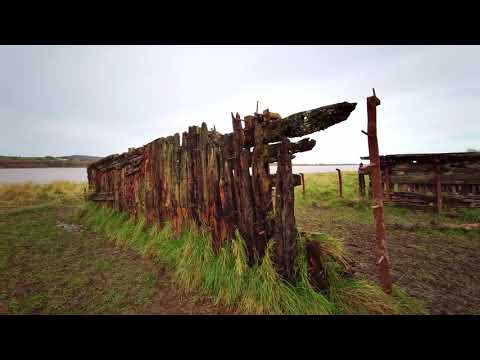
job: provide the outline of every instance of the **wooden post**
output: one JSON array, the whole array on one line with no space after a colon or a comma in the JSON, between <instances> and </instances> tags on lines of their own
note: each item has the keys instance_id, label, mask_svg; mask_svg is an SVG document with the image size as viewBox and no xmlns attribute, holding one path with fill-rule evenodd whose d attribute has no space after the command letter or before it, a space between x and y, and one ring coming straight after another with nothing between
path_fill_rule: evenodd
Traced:
<instances>
[{"instance_id":1,"label":"wooden post","mask_svg":"<svg viewBox=\"0 0 480 360\"><path fill-rule=\"evenodd\" d=\"M275 191L276 196L275 205L275 230L274 239L275 243L276 263L277 270L282 277L288 281L292 281L294 277L295 271L296 243L296 230L294 212L294 191L291 161L289 151L290 141L285 137L281 144L278 157Z\"/></svg>"},{"instance_id":2,"label":"wooden post","mask_svg":"<svg viewBox=\"0 0 480 360\"><path fill-rule=\"evenodd\" d=\"M343 197L343 188L342 179L341 170L337 168L336 170L338 174L339 186L339 197Z\"/></svg>"},{"instance_id":3,"label":"wooden post","mask_svg":"<svg viewBox=\"0 0 480 360\"><path fill-rule=\"evenodd\" d=\"M442 194L440 176L440 172L438 162L435 162L434 169L435 192L436 194L436 209L437 213L440 213L442 209Z\"/></svg>"},{"instance_id":4,"label":"wooden post","mask_svg":"<svg viewBox=\"0 0 480 360\"><path fill-rule=\"evenodd\" d=\"M391 198L390 193L391 188L390 175L390 168L388 165L386 166L385 167L384 181L385 187L385 197L387 201L390 201Z\"/></svg>"},{"instance_id":5,"label":"wooden post","mask_svg":"<svg viewBox=\"0 0 480 360\"><path fill-rule=\"evenodd\" d=\"M302 184L302 194L304 198L305 195L305 185L304 174L302 173L300 173Z\"/></svg>"},{"instance_id":6,"label":"wooden post","mask_svg":"<svg viewBox=\"0 0 480 360\"><path fill-rule=\"evenodd\" d=\"M365 176L363 172L363 163L360 163L358 173L358 178L359 194L361 199L364 199L366 193L365 180Z\"/></svg>"},{"instance_id":7,"label":"wooden post","mask_svg":"<svg viewBox=\"0 0 480 360\"><path fill-rule=\"evenodd\" d=\"M376 228L376 237L378 258L377 263L379 267L379 275L381 284L385 292L390 294L392 290L392 282L390 272L390 263L387 246L386 237L386 233L384 221L384 215L383 192L381 178L379 150L378 144L376 120L376 107L380 105L380 101L376 96L373 89L373 96L367 98L368 128L368 141L370 165L370 176L372 184L373 205L372 205Z\"/></svg>"}]
</instances>

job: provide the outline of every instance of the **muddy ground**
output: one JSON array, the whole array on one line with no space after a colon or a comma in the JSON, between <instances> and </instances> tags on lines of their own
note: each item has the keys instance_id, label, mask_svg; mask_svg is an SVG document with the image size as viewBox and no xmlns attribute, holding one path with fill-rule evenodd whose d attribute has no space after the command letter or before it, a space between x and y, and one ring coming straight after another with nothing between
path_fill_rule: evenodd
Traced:
<instances>
[{"instance_id":1,"label":"muddy ground","mask_svg":"<svg viewBox=\"0 0 480 360\"><path fill-rule=\"evenodd\" d=\"M0 286L0 314L200 314L231 314L232 310L213 304L207 297L192 293L186 294L175 285L170 270L141 257L132 250L125 248L118 248L111 242L87 230L76 220L75 213L78 209L71 207L63 207L54 209L48 208L17 213L5 212L0 220L1 263Z\"/></svg>"},{"instance_id":2,"label":"muddy ground","mask_svg":"<svg viewBox=\"0 0 480 360\"><path fill-rule=\"evenodd\" d=\"M424 301L432 314L480 314L480 231L421 231L393 230L387 226L387 234L388 248L391 260L393 281L411 295L420 300ZM355 276L367 278L378 283L375 250L375 230L373 224L350 221L336 220L326 209L311 207L298 209L296 216L299 228L306 231L319 231L324 232L342 240L355 261Z\"/></svg>"}]
</instances>

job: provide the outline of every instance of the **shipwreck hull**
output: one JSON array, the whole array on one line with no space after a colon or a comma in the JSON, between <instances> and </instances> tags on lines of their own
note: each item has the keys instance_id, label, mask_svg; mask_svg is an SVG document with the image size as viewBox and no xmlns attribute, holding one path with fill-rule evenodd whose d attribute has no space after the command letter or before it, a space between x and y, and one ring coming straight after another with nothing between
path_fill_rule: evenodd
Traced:
<instances>
[{"instance_id":1,"label":"shipwreck hull","mask_svg":"<svg viewBox=\"0 0 480 360\"><path fill-rule=\"evenodd\" d=\"M315 147L315 140L305 139L293 144L287 138L307 135L346 120L357 104L341 103L296 114L283 119L272 118L269 111L242 120L238 114L232 117L233 133L223 134L208 129L204 122L201 127L191 126L181 137L178 133L172 136L157 139L146 145L119 155L111 155L92 164L87 169L91 194L89 199L119 210L128 212L136 217L144 216L150 224L162 224L167 221L172 223L176 231L180 232L187 222L208 228L212 235L214 249L218 249L238 231L244 239L249 257L252 262L263 256L268 240L275 239L275 260L280 273L287 279L292 277L296 234L295 219L293 211L294 202L293 187L301 184L300 177L292 173L291 160L295 152L307 151ZM268 164L275 161L279 164L276 175L271 175ZM276 195L275 205L272 197L274 186Z\"/></svg>"}]
</instances>

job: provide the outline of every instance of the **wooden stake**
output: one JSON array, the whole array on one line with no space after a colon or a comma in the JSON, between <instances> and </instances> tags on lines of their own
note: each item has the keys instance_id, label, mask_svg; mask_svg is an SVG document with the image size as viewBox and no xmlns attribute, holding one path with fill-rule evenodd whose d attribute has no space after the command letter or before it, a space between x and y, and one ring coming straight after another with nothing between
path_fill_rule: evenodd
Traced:
<instances>
[{"instance_id":1,"label":"wooden stake","mask_svg":"<svg viewBox=\"0 0 480 360\"><path fill-rule=\"evenodd\" d=\"M436 209L437 213L440 213L442 209L442 194L440 176L439 166L438 163L435 163L434 170L435 191L436 193Z\"/></svg>"},{"instance_id":2,"label":"wooden stake","mask_svg":"<svg viewBox=\"0 0 480 360\"><path fill-rule=\"evenodd\" d=\"M387 246L384 220L383 193L381 177L379 151L377 134L376 115L376 107L380 104L380 100L376 97L375 91L373 96L367 98L368 128L368 135L369 158L371 163L376 164L370 168L370 177L372 184L373 206L372 205L376 228L376 237L379 272L380 282L385 292L389 294L392 292L392 283L390 271L390 263Z\"/></svg>"},{"instance_id":3,"label":"wooden stake","mask_svg":"<svg viewBox=\"0 0 480 360\"><path fill-rule=\"evenodd\" d=\"M304 174L302 173L300 173L302 185L302 194L304 198L305 195L305 185Z\"/></svg>"},{"instance_id":4,"label":"wooden stake","mask_svg":"<svg viewBox=\"0 0 480 360\"><path fill-rule=\"evenodd\" d=\"M360 163L358 173L358 181L359 191L359 195L361 199L364 199L366 192L365 180L365 176L362 169L364 164Z\"/></svg>"},{"instance_id":5,"label":"wooden stake","mask_svg":"<svg viewBox=\"0 0 480 360\"><path fill-rule=\"evenodd\" d=\"M339 197L343 197L343 190L342 177L341 170L337 168L336 170L338 174L339 186Z\"/></svg>"}]
</instances>

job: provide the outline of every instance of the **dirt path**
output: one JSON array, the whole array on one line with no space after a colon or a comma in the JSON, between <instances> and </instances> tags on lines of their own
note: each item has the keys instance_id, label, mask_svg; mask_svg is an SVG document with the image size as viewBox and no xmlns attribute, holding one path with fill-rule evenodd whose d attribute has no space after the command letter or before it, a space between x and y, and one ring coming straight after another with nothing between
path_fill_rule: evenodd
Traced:
<instances>
[{"instance_id":1,"label":"dirt path","mask_svg":"<svg viewBox=\"0 0 480 360\"><path fill-rule=\"evenodd\" d=\"M186 295L175 285L169 270L141 257L130 249L121 248L87 230L75 221L75 207L66 207L53 209L35 209L25 212L3 213L0 223L0 255L3 260L0 266L0 313L19 314L229 314L231 310L213 304L209 299L193 294Z\"/></svg>"},{"instance_id":2,"label":"dirt path","mask_svg":"<svg viewBox=\"0 0 480 360\"><path fill-rule=\"evenodd\" d=\"M456 236L454 232L392 230L387 228L388 247L392 265L392 274L394 282L413 296L426 302L430 309L432 314L480 314L480 239L479 232L466 233ZM298 216L299 225L305 230L326 232L337 238L342 239L355 261L356 276L365 277L377 283L377 269L375 265L374 229L373 225L356 223L329 222L317 223L302 221L302 216Z\"/></svg>"}]
</instances>

